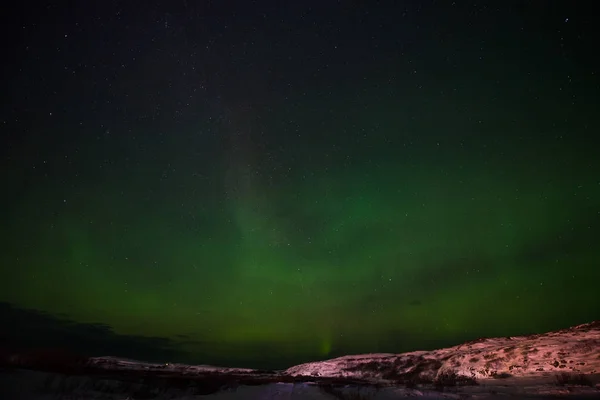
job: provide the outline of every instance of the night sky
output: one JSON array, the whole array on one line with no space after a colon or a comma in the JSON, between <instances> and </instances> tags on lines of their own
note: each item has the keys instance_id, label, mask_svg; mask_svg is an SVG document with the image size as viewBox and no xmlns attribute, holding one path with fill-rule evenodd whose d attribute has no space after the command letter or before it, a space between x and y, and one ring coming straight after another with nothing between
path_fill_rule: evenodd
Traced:
<instances>
[{"instance_id":1,"label":"night sky","mask_svg":"<svg viewBox=\"0 0 600 400\"><path fill-rule=\"evenodd\" d=\"M600 319L600 63L591 2L549 1L248 1L137 1L23 3L2 11L2 63L0 125L0 222L0 340L6 346L68 348L94 355L113 355L152 360L273 368L352 353L413 351L451 345L484 336L506 336L547 331Z\"/></svg>"}]
</instances>

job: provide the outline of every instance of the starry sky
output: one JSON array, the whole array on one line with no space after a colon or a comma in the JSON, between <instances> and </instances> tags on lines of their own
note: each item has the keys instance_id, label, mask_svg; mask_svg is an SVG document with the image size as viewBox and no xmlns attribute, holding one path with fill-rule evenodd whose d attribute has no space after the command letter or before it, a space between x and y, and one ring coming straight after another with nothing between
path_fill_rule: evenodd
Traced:
<instances>
[{"instance_id":1,"label":"starry sky","mask_svg":"<svg viewBox=\"0 0 600 400\"><path fill-rule=\"evenodd\" d=\"M0 209L0 340L5 346L64 347L94 355L116 355L151 360L272 368L353 353L409 351L447 346L484 336L503 336L542 332L600 319L600 163L597 134L600 130L600 57L595 49L591 4L556 1L222 1L112 1L105 2L45 1L16 5L2 16L3 66L0 91L0 176L3 182Z\"/></svg>"}]
</instances>

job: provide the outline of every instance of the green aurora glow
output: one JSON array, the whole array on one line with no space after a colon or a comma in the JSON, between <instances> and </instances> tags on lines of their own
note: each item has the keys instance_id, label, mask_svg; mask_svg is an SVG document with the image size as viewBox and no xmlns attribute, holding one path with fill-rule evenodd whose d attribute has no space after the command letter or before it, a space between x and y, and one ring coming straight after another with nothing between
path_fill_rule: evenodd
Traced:
<instances>
[{"instance_id":1,"label":"green aurora glow","mask_svg":"<svg viewBox=\"0 0 600 400\"><path fill-rule=\"evenodd\" d=\"M399 352L450 345L482 336L501 336L550 330L599 318L600 162L586 135L600 130L592 105L574 102L545 77L588 76L586 69L561 61L526 84L506 84L525 80L532 63L521 60L520 68L500 67L489 49L489 61L456 72L414 56L416 68L391 59L382 71L384 56L372 66L357 67L342 78L331 72L329 89L323 90L318 82L285 94L256 83L239 95L235 86L220 90L219 118L208 118L209 112L177 122L120 122L119 117L100 123L65 106L50 118L43 107L28 139L10 147L2 175L5 182L0 279L0 301L86 324L105 323L118 335L167 338L186 355L184 361L275 366L357 352ZM570 93L598 100L598 76L572 84ZM260 81L257 66L234 82ZM186 47L179 40L166 38L179 50ZM506 56L515 64L520 59L508 49ZM77 100L75 85L64 94ZM419 69L418 77L410 76L410 69Z\"/></svg>"}]
</instances>

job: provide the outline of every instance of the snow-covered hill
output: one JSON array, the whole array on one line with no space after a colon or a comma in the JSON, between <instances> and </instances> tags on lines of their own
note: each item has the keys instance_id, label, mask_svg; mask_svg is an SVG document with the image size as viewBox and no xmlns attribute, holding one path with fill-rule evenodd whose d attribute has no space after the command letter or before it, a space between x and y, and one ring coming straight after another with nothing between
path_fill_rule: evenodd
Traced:
<instances>
[{"instance_id":1,"label":"snow-covered hill","mask_svg":"<svg viewBox=\"0 0 600 400\"><path fill-rule=\"evenodd\" d=\"M431 382L451 377L465 383L494 379L545 377L553 379L562 376L578 377L600 373L600 321L550 333L527 336L481 339L448 348L431 351L421 351L399 354L366 354L354 356L347 356L325 361L308 363L288 368L285 373L294 376L342 377L357 378L380 382Z\"/></svg>"},{"instance_id":2,"label":"snow-covered hill","mask_svg":"<svg viewBox=\"0 0 600 400\"><path fill-rule=\"evenodd\" d=\"M0 399L8 399L147 399L348 399L399 399L417 396L429 399L488 398L557 398L600 398L600 321L553 332L531 336L482 339L443 349L396 354L362 354L303 364L281 371L266 371L198 365L148 363L114 357L81 358L61 351L0 352Z\"/></svg>"}]
</instances>

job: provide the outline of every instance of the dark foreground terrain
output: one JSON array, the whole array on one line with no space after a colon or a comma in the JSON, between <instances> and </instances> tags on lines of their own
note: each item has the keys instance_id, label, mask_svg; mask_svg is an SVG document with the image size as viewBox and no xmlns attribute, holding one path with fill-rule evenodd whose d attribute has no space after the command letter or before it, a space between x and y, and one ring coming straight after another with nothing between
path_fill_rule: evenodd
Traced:
<instances>
[{"instance_id":1,"label":"dark foreground terrain","mask_svg":"<svg viewBox=\"0 0 600 400\"><path fill-rule=\"evenodd\" d=\"M273 371L174 364L156 364L110 357L83 358L61 351L4 351L0 358L0 399L113 399L117 400L150 399L302 399L377 400L419 397L425 399L554 399L559 398L582 399L600 398L600 321L559 331L531 336L483 339L444 349L397 354L369 354L349 356L295 366L283 371Z\"/></svg>"}]
</instances>

